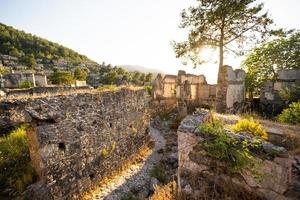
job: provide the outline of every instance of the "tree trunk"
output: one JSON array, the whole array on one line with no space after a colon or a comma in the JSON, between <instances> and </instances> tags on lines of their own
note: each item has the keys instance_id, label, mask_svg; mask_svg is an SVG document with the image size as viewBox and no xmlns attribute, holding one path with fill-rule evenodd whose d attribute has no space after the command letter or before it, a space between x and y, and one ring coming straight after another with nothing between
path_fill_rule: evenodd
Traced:
<instances>
[{"instance_id":1,"label":"tree trunk","mask_svg":"<svg viewBox=\"0 0 300 200\"><path fill-rule=\"evenodd\" d=\"M224 46L224 31L225 30L221 29L221 34L219 44L219 62L218 77L218 84L221 80L221 69L223 65L224 59L224 48L223 50Z\"/></svg>"}]
</instances>

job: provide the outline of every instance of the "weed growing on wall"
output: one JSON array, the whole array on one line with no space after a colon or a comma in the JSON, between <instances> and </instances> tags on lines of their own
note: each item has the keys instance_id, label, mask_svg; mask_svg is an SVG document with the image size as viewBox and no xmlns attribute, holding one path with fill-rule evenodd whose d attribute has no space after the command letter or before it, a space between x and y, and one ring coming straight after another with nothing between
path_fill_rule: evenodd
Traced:
<instances>
[{"instance_id":1,"label":"weed growing on wall","mask_svg":"<svg viewBox=\"0 0 300 200\"><path fill-rule=\"evenodd\" d=\"M108 156L108 152L106 148L102 148L100 152L100 155L102 159L104 159Z\"/></svg>"},{"instance_id":2,"label":"weed growing on wall","mask_svg":"<svg viewBox=\"0 0 300 200\"><path fill-rule=\"evenodd\" d=\"M262 139L266 140L268 137L268 136L265 130L264 130L259 122L250 117L251 118L246 119L242 119L238 121L235 125L231 127L232 131L236 133L244 132L251 135L252 136L257 136L261 138Z\"/></svg>"},{"instance_id":3,"label":"weed growing on wall","mask_svg":"<svg viewBox=\"0 0 300 200\"><path fill-rule=\"evenodd\" d=\"M152 94L153 88L152 86L144 86L144 90L146 90L150 96Z\"/></svg>"},{"instance_id":4,"label":"weed growing on wall","mask_svg":"<svg viewBox=\"0 0 300 200\"><path fill-rule=\"evenodd\" d=\"M15 195L24 191L26 187L35 181L37 177L36 173L31 165L30 161L30 157L28 143L26 135L26 130L30 127L27 125L23 125L18 128L14 130L6 136L0 137L0 172L1 170L0 177L0 193L10 193L7 195Z\"/></svg>"},{"instance_id":5,"label":"weed growing on wall","mask_svg":"<svg viewBox=\"0 0 300 200\"><path fill-rule=\"evenodd\" d=\"M249 164L253 162L253 157L250 151L252 144L246 140L239 142L235 138L228 136L225 132L224 127L222 122L217 120L212 120L214 121L208 122L203 124L198 127L200 134L203 134L206 138L204 142L199 143L204 149L208 154L210 156L224 163L227 168L228 168L229 172L239 172Z\"/></svg>"}]
</instances>

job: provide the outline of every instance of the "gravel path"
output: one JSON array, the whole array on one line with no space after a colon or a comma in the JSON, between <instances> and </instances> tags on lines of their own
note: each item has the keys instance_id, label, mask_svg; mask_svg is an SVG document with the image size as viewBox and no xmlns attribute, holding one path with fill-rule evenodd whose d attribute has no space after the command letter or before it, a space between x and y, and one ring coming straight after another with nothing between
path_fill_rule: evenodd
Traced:
<instances>
[{"instance_id":1,"label":"gravel path","mask_svg":"<svg viewBox=\"0 0 300 200\"><path fill-rule=\"evenodd\" d=\"M141 195L145 197L147 196L149 192L150 182L151 178L149 174L154 165L159 162L161 158L161 154L157 152L165 147L165 140L158 130L150 126L149 133L151 137L155 142L155 146L152 152L148 158L145 158L143 162L132 165L128 170L122 172L122 175L118 176L107 185L102 186L98 193L93 195L92 200L117 200L121 199L124 195L128 194L133 188L139 190Z\"/></svg>"}]
</instances>

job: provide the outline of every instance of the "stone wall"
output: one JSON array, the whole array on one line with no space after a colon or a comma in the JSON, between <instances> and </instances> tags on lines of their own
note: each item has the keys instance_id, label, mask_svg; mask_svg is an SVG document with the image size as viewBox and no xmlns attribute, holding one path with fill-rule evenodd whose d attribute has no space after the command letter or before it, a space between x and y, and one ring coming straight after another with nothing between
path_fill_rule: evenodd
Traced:
<instances>
[{"instance_id":1,"label":"stone wall","mask_svg":"<svg viewBox=\"0 0 300 200\"><path fill-rule=\"evenodd\" d=\"M149 117L148 108L150 98L145 90L131 90L121 89L120 91L112 92L90 92L74 94L43 97L39 98L30 98L23 100L3 100L0 105L0 126L11 126L26 122L32 125L31 131L28 132L30 151L31 157L35 168L40 178L39 182L31 186L28 193L31 199L70 199L83 192L88 190L104 177L108 175L114 170L120 167L144 145L148 142L148 133Z\"/></svg>"},{"instance_id":2,"label":"stone wall","mask_svg":"<svg viewBox=\"0 0 300 200\"><path fill-rule=\"evenodd\" d=\"M24 73L20 72L17 72L13 73L4 75L4 82L3 84L4 88L20 88L21 84L25 82L30 82L35 86L40 86L44 87L47 86L47 78L45 74L41 73L36 73L28 72Z\"/></svg>"},{"instance_id":3,"label":"stone wall","mask_svg":"<svg viewBox=\"0 0 300 200\"><path fill-rule=\"evenodd\" d=\"M287 106L285 101L281 98L280 93L282 91L286 89L292 89L296 87L300 87L300 70L282 70L278 72L278 76L276 80L277 81L265 81L262 86L261 88L260 101L260 108L262 112L271 116L273 116L279 114L283 108Z\"/></svg>"},{"instance_id":4,"label":"stone wall","mask_svg":"<svg viewBox=\"0 0 300 200\"><path fill-rule=\"evenodd\" d=\"M291 179L292 171L292 161L286 149L267 142L262 143L262 150L261 154L255 154L255 159L258 165L245 168L240 172L230 173L226 169L225 163L212 157L205 150L201 144L207 144L211 138L203 136L197 128L201 123L206 122L210 115L204 111L203 112L187 116L181 123L177 131L178 137L178 188L181 195L190 200L207 199L215 198L213 199L248 199L271 200L279 200L288 199L285 195L292 183ZM241 142L247 137L244 135L234 134L227 132L225 133ZM273 158L267 157L273 153ZM276 156L273 152L277 152Z\"/></svg>"},{"instance_id":5,"label":"stone wall","mask_svg":"<svg viewBox=\"0 0 300 200\"><path fill-rule=\"evenodd\" d=\"M180 70L178 73L178 76L170 75L162 76L160 73L155 80L153 85L154 91L154 99L168 99L172 98L185 103L185 104L190 105L190 104L199 106L203 105L215 108L220 112L238 112L242 106L245 100L245 72L239 69L234 71L231 66L223 66L219 73L220 78L218 84L216 85L207 84L205 76L199 75L188 74L184 71Z\"/></svg>"}]
</instances>

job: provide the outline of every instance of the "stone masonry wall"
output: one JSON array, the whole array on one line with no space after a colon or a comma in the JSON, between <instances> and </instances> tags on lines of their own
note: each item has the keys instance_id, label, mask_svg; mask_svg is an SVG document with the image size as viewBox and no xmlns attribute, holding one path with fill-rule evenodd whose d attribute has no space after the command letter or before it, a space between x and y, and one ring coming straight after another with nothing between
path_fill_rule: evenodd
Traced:
<instances>
[{"instance_id":1,"label":"stone masonry wall","mask_svg":"<svg viewBox=\"0 0 300 200\"><path fill-rule=\"evenodd\" d=\"M215 108L219 112L224 112L233 113L240 112L243 108L245 100L245 71L238 69L234 70L229 66L223 66L219 72L218 84L212 85L207 83L205 76L199 75L188 74L184 71L180 70L178 72L178 76L170 75L161 76L159 73L153 83L153 87L154 91L153 94L154 100L167 99L176 99L186 105L211 107Z\"/></svg>"},{"instance_id":2,"label":"stone masonry wall","mask_svg":"<svg viewBox=\"0 0 300 200\"><path fill-rule=\"evenodd\" d=\"M202 111L185 117L178 128L177 132L178 140L178 180L177 182L179 191L184 198L189 200L210 199L236 199L278 200L288 199L285 194L289 189L291 185L292 165L292 160L286 149L268 142L263 142L261 146L261 154L255 154L254 157L258 167L249 166L244 168L241 172L230 173L223 169L227 167L222 161L213 157L203 148L203 144L207 144L211 138L207 137L199 131L198 126L206 121L210 117L208 111ZM231 133L230 131L226 131L226 134L240 142L246 138L250 138L249 136ZM272 159L268 155L273 152L277 152Z\"/></svg>"},{"instance_id":3,"label":"stone masonry wall","mask_svg":"<svg viewBox=\"0 0 300 200\"><path fill-rule=\"evenodd\" d=\"M30 188L31 199L71 199L75 197L79 194L90 189L94 184L118 168L140 149L148 140L148 131L149 119L148 108L150 98L144 90L129 90L123 89L116 92L95 92L45 97L25 100L12 100L2 101L0 107L0 125L14 125L26 122L32 124L32 129L28 133L31 157L35 168L41 180Z\"/></svg>"}]
</instances>

